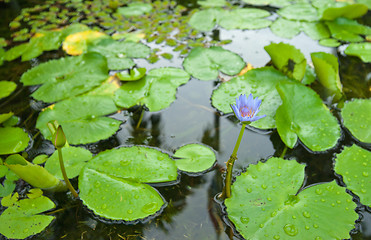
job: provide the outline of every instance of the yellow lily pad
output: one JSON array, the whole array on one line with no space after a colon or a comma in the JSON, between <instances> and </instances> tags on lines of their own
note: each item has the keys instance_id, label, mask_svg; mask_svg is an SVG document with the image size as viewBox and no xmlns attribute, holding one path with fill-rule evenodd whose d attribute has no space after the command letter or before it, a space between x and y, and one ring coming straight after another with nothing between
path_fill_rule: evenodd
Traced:
<instances>
[{"instance_id":1,"label":"yellow lily pad","mask_svg":"<svg viewBox=\"0 0 371 240\"><path fill-rule=\"evenodd\" d=\"M63 50L70 55L80 55L87 50L87 45L90 43L103 38L108 38L109 36L104 33L97 31L89 30L88 30L76 33L67 36L63 43Z\"/></svg>"}]
</instances>

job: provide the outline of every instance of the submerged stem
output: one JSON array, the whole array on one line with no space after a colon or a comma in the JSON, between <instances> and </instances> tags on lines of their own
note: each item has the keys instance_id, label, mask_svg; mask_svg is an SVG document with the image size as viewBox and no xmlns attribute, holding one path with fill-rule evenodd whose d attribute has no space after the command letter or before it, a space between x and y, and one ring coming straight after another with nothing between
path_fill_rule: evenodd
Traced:
<instances>
[{"instance_id":1,"label":"submerged stem","mask_svg":"<svg viewBox=\"0 0 371 240\"><path fill-rule=\"evenodd\" d=\"M280 158L284 158L285 155L288 148L286 144L280 156Z\"/></svg>"},{"instance_id":2,"label":"submerged stem","mask_svg":"<svg viewBox=\"0 0 371 240\"><path fill-rule=\"evenodd\" d=\"M57 148L61 171L65 182L67 186L71 192L74 196L74 197L78 198L79 197L77 193L71 184L67 176L64 165L62 153L62 148Z\"/></svg>"},{"instance_id":3,"label":"submerged stem","mask_svg":"<svg viewBox=\"0 0 371 240\"><path fill-rule=\"evenodd\" d=\"M140 117L136 126L136 130L137 129L139 128L143 118L144 114L145 111L143 105L141 108L141 113Z\"/></svg>"},{"instance_id":4,"label":"submerged stem","mask_svg":"<svg viewBox=\"0 0 371 240\"><path fill-rule=\"evenodd\" d=\"M231 192L232 176L234 162L237 160L237 152L239 148L242 138L246 125L246 123L243 123L237 140L236 144L232 153L229 159L226 164L227 165L227 169L224 187L223 190L221 197L223 199L228 198L231 196Z\"/></svg>"}]
</instances>

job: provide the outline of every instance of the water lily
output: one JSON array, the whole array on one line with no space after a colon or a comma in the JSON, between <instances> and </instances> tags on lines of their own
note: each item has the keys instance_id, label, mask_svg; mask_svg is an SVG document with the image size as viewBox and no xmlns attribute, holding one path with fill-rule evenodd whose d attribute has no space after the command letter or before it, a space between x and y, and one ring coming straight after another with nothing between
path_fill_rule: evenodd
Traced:
<instances>
[{"instance_id":1,"label":"water lily","mask_svg":"<svg viewBox=\"0 0 371 240\"><path fill-rule=\"evenodd\" d=\"M262 118L266 116L267 115L257 116L257 114L260 110L259 109L262 100L259 100L257 96L254 100L252 93L251 95L251 92L248 98L247 98L245 94L240 95L239 98L236 98L236 104L232 104L231 107L233 110L235 115L239 120L240 122L244 123L248 123L253 122Z\"/></svg>"}]
</instances>

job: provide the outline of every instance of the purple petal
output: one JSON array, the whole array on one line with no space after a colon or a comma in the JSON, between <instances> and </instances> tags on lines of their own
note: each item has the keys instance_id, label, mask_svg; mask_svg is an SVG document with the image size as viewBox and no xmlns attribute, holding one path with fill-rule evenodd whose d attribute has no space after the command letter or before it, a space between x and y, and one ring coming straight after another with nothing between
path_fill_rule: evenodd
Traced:
<instances>
[{"instance_id":1,"label":"purple petal","mask_svg":"<svg viewBox=\"0 0 371 240\"><path fill-rule=\"evenodd\" d=\"M264 117L266 117L266 115L261 115L263 116L255 116L249 121L256 121Z\"/></svg>"},{"instance_id":2,"label":"purple petal","mask_svg":"<svg viewBox=\"0 0 371 240\"><path fill-rule=\"evenodd\" d=\"M231 105L231 107L235 115L239 120L240 116L239 110L236 105Z\"/></svg>"}]
</instances>

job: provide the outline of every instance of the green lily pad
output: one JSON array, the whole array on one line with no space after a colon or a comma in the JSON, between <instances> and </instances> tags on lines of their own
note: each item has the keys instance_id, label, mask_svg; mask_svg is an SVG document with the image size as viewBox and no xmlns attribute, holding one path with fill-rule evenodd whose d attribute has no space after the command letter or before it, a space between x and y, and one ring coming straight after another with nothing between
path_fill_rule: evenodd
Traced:
<instances>
[{"instance_id":1,"label":"green lily pad","mask_svg":"<svg viewBox=\"0 0 371 240\"><path fill-rule=\"evenodd\" d=\"M226 0L198 0L197 3L198 4L204 7L222 7L226 5L227 4Z\"/></svg>"},{"instance_id":2,"label":"green lily pad","mask_svg":"<svg viewBox=\"0 0 371 240\"><path fill-rule=\"evenodd\" d=\"M282 0L244 0L242 1L248 4L259 6L264 6L268 5L276 7L283 7L291 4L294 1Z\"/></svg>"},{"instance_id":3,"label":"green lily pad","mask_svg":"<svg viewBox=\"0 0 371 240\"><path fill-rule=\"evenodd\" d=\"M358 215L354 210L357 205L352 201L352 197L346 193L345 188L340 187L333 181L329 183L319 184L310 186L300 191L301 186L304 180L304 165L299 164L294 160L289 161L278 158L271 158L265 163L260 162L256 165L250 165L244 173L237 177L235 182L232 186L232 196L224 201L227 208L228 218L233 222L237 229L245 239L349 239L349 231L353 229Z\"/></svg>"},{"instance_id":4,"label":"green lily pad","mask_svg":"<svg viewBox=\"0 0 371 240\"><path fill-rule=\"evenodd\" d=\"M0 128L0 155L5 154L10 154L20 152L24 150L28 145L30 139L28 135L23 129L16 127L3 127L5 128Z\"/></svg>"},{"instance_id":5,"label":"green lily pad","mask_svg":"<svg viewBox=\"0 0 371 240\"><path fill-rule=\"evenodd\" d=\"M315 70L317 76L322 85L327 89L328 95L333 96L335 102L342 98L343 93L342 92L342 85L340 81L339 70L339 66L338 59L333 55L328 53L320 52L314 52L316 53L311 53L311 57Z\"/></svg>"},{"instance_id":6,"label":"green lily pad","mask_svg":"<svg viewBox=\"0 0 371 240\"><path fill-rule=\"evenodd\" d=\"M306 70L304 76L304 77L301 82L302 82L302 84L306 85L310 85L312 83L316 80L316 76L314 68L310 67L307 63L306 68Z\"/></svg>"},{"instance_id":7,"label":"green lily pad","mask_svg":"<svg viewBox=\"0 0 371 240\"><path fill-rule=\"evenodd\" d=\"M328 47L337 47L341 45L341 44L338 40L330 38L325 38L327 39L321 39L319 42L320 45Z\"/></svg>"},{"instance_id":8,"label":"green lily pad","mask_svg":"<svg viewBox=\"0 0 371 240\"><path fill-rule=\"evenodd\" d=\"M325 9L322 13L321 21L322 20L333 20L339 17L345 17L343 18L353 19L358 18L366 14L369 8L365 5L360 3L353 3L355 4L351 4L339 7L329 7Z\"/></svg>"},{"instance_id":9,"label":"green lily pad","mask_svg":"<svg viewBox=\"0 0 371 240\"><path fill-rule=\"evenodd\" d=\"M134 3L129 3L127 7L121 7L117 9L117 13L118 13L125 16L125 17L140 16L144 14L149 13L152 9L152 5L148 3L132 2Z\"/></svg>"},{"instance_id":10,"label":"green lily pad","mask_svg":"<svg viewBox=\"0 0 371 240\"><path fill-rule=\"evenodd\" d=\"M0 99L8 96L15 90L17 86L16 83L8 81L0 81Z\"/></svg>"},{"instance_id":11,"label":"green lily pad","mask_svg":"<svg viewBox=\"0 0 371 240\"><path fill-rule=\"evenodd\" d=\"M188 56L187 56L183 62L184 69L194 77L201 80L214 80L218 77L219 71L220 71L228 75L236 75L245 67L245 63L241 57L235 53L228 50L226 50L221 47L213 47L207 48L197 47L192 49Z\"/></svg>"},{"instance_id":12,"label":"green lily pad","mask_svg":"<svg viewBox=\"0 0 371 240\"><path fill-rule=\"evenodd\" d=\"M79 177L79 183L80 197L86 206L98 215L109 219L116 220L132 221L145 218L156 213L164 205L164 201L157 191L153 188L145 183L155 183L173 181L177 180L177 169L174 161L166 154L154 149L134 146L135 147L126 147L105 151L100 153L89 162L82 171Z\"/></svg>"},{"instance_id":13,"label":"green lily pad","mask_svg":"<svg viewBox=\"0 0 371 240\"><path fill-rule=\"evenodd\" d=\"M54 220L54 216L39 214L45 211L55 208L55 204L48 198L44 196L39 196L41 197L30 199L25 199L15 202L13 206L8 207L0 216L0 220L3 224L0 224L0 233L6 237L12 239L23 239L41 232Z\"/></svg>"},{"instance_id":14,"label":"green lily pad","mask_svg":"<svg viewBox=\"0 0 371 240\"><path fill-rule=\"evenodd\" d=\"M226 29L258 29L268 27L272 22L269 20L263 18L270 16L269 12L261 9L249 8L244 8L242 9L237 9L232 11L226 12L221 16L218 17L219 20L218 23L220 26Z\"/></svg>"},{"instance_id":15,"label":"green lily pad","mask_svg":"<svg viewBox=\"0 0 371 240\"><path fill-rule=\"evenodd\" d=\"M69 143L74 144L83 144L95 142L110 137L119 129L120 121L104 116L116 112L118 109L110 96L91 96L87 95L73 98L66 100L60 102L40 113L40 114L37 120L36 126L41 132L45 138L51 140L52 136L47 126L47 122L57 120L62 127Z\"/></svg>"},{"instance_id":16,"label":"green lily pad","mask_svg":"<svg viewBox=\"0 0 371 240\"><path fill-rule=\"evenodd\" d=\"M276 35L280 37L287 38L292 38L299 34L301 30L301 24L299 21L287 20L283 18L278 18L277 20L272 23L270 27L272 32Z\"/></svg>"},{"instance_id":17,"label":"green lily pad","mask_svg":"<svg viewBox=\"0 0 371 240\"><path fill-rule=\"evenodd\" d=\"M307 63L305 58L301 51L297 49L293 46L289 44L282 43L272 43L264 47L264 48L270 56L275 67L289 77L297 80L301 81L305 75Z\"/></svg>"},{"instance_id":18,"label":"green lily pad","mask_svg":"<svg viewBox=\"0 0 371 240\"><path fill-rule=\"evenodd\" d=\"M132 69L128 72L121 72L117 73L118 78L123 81L135 81L140 79L145 76L146 70L145 68L136 68Z\"/></svg>"},{"instance_id":19,"label":"green lily pad","mask_svg":"<svg viewBox=\"0 0 371 240\"><path fill-rule=\"evenodd\" d=\"M327 107L323 103L320 97L311 89L301 84L285 83L281 83L276 86L282 100L282 105L277 109L276 118L277 129L280 136L283 141L288 147L293 148L297 141L298 136L303 144L313 151L323 151L334 147L340 137L340 128L336 118L332 115Z\"/></svg>"},{"instance_id":20,"label":"green lily pad","mask_svg":"<svg viewBox=\"0 0 371 240\"><path fill-rule=\"evenodd\" d=\"M219 21L219 20L226 12L226 11L220 8L209 8L209 9L197 11L192 15L188 23L191 26L197 30L202 31L211 31Z\"/></svg>"},{"instance_id":21,"label":"green lily pad","mask_svg":"<svg viewBox=\"0 0 371 240\"><path fill-rule=\"evenodd\" d=\"M355 20L353 20L345 18L338 18L333 21L327 21L326 24L328 27L331 33L332 37L343 41L356 42L360 42L364 41L362 37L358 35L367 35L371 34L371 28L367 26L360 24Z\"/></svg>"},{"instance_id":22,"label":"green lily pad","mask_svg":"<svg viewBox=\"0 0 371 240\"><path fill-rule=\"evenodd\" d=\"M36 99L46 102L53 102L78 95L87 91L99 85L108 78L108 70L106 60L102 55L95 53L88 53L80 56L63 58L56 60L51 60L45 63L43 63L33 68L22 75L21 81L25 86L43 84L31 95Z\"/></svg>"},{"instance_id":23,"label":"green lily pad","mask_svg":"<svg viewBox=\"0 0 371 240\"><path fill-rule=\"evenodd\" d=\"M10 179L7 178L6 177L0 186L0 197L5 197L12 193L15 189L16 185L14 181ZM3 166L6 168L7 168L6 166L2 165ZM10 172L9 170L8 172Z\"/></svg>"},{"instance_id":24,"label":"green lily pad","mask_svg":"<svg viewBox=\"0 0 371 240\"><path fill-rule=\"evenodd\" d=\"M317 10L309 3L295 3L297 4L292 4L278 10L277 13L281 16L289 20L311 21L315 21L319 20L319 18Z\"/></svg>"},{"instance_id":25,"label":"green lily pad","mask_svg":"<svg viewBox=\"0 0 371 240\"><path fill-rule=\"evenodd\" d=\"M215 153L208 147L198 144L189 144L180 148L174 153L173 157L178 158L175 162L177 167L181 170L186 172L195 173L205 171L211 168L214 164L216 160Z\"/></svg>"},{"instance_id":26,"label":"green lily pad","mask_svg":"<svg viewBox=\"0 0 371 240\"><path fill-rule=\"evenodd\" d=\"M312 39L315 40L325 39L330 37L330 33L326 25L322 22L302 22L301 25L301 27L304 33Z\"/></svg>"},{"instance_id":27,"label":"green lily pad","mask_svg":"<svg viewBox=\"0 0 371 240\"><path fill-rule=\"evenodd\" d=\"M135 64L131 58L143 58L147 57L150 53L150 48L142 43L128 42L121 42L108 38L109 39L104 39L100 41L93 44L88 45L88 52L95 52L99 53L107 58L108 68L111 70L118 70L132 68Z\"/></svg>"},{"instance_id":28,"label":"green lily pad","mask_svg":"<svg viewBox=\"0 0 371 240\"><path fill-rule=\"evenodd\" d=\"M181 69L169 67L165 68L152 69L148 72L147 76L137 81L128 82L122 85L120 89L115 92L115 101L117 105L125 108L129 108L138 104L144 104L151 111L158 111L168 107L176 98L176 91L179 86L188 82L190 77L188 73Z\"/></svg>"},{"instance_id":29,"label":"green lily pad","mask_svg":"<svg viewBox=\"0 0 371 240\"><path fill-rule=\"evenodd\" d=\"M363 43L353 43L349 44L347 48L345 49L344 53L351 56L356 56L360 58L363 62L367 62L367 63L371 62L371 43L369 42L365 42Z\"/></svg>"},{"instance_id":30,"label":"green lily pad","mask_svg":"<svg viewBox=\"0 0 371 240\"><path fill-rule=\"evenodd\" d=\"M81 170L85 165L92 157L91 152L83 148L77 147L63 147L62 150L63 160L68 179L74 178L79 175ZM58 151L55 151L46 162L45 169L58 178L63 180L63 176L60 167L59 159L58 155Z\"/></svg>"},{"instance_id":31,"label":"green lily pad","mask_svg":"<svg viewBox=\"0 0 371 240\"><path fill-rule=\"evenodd\" d=\"M348 189L360 197L361 203L366 205L371 206L371 197L369 193L371 186L371 181L369 180L371 171L371 152L364 149L356 145L352 145L351 147L345 147L343 151L336 155L335 164L335 172L342 175L344 181Z\"/></svg>"},{"instance_id":32,"label":"green lily pad","mask_svg":"<svg viewBox=\"0 0 371 240\"><path fill-rule=\"evenodd\" d=\"M371 122L371 117L369 113L371 112L371 103L370 99L354 99L353 101L345 103L343 108L341 112L341 115L343 119L343 123L347 129L351 132L352 135L360 141L367 143L371 143L371 128L370 130Z\"/></svg>"},{"instance_id":33,"label":"green lily pad","mask_svg":"<svg viewBox=\"0 0 371 240\"><path fill-rule=\"evenodd\" d=\"M14 114L13 112L8 112L10 113L6 113L0 114L0 124L3 123L12 117Z\"/></svg>"},{"instance_id":34,"label":"green lily pad","mask_svg":"<svg viewBox=\"0 0 371 240\"><path fill-rule=\"evenodd\" d=\"M249 124L253 127L264 129L276 128L275 118L274 117L277 109L282 103L281 99L275 87L279 83L283 81L293 81L285 75L272 67L262 67L264 68L253 69L241 76L234 78L227 82L222 83L216 90L214 90L211 98L213 106L223 113L231 113L232 111L230 104L235 103L235 99L239 97L242 94L247 94L252 93L254 97L258 97L262 100L259 115L268 115L258 121Z\"/></svg>"}]
</instances>

